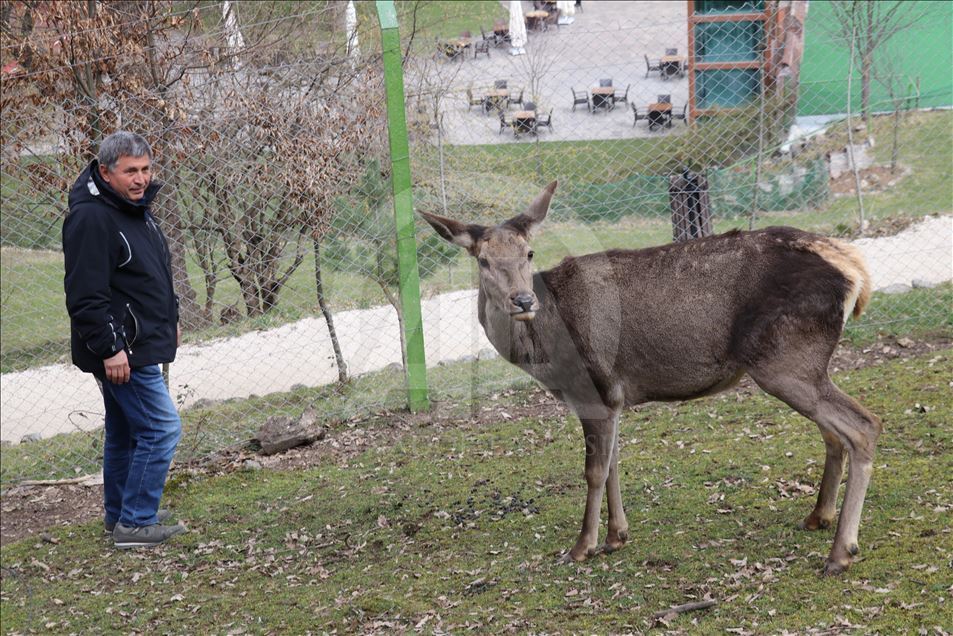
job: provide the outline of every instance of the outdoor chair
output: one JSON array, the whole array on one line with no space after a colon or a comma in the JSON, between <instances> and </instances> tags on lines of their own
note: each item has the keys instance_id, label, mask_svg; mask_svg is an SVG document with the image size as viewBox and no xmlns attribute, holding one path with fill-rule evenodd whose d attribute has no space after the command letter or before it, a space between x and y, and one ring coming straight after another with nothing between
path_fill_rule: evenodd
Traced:
<instances>
[{"instance_id":1,"label":"outdoor chair","mask_svg":"<svg viewBox=\"0 0 953 636\"><path fill-rule=\"evenodd\" d=\"M497 89L506 89L507 87L507 80L495 80L494 83L494 88Z\"/></svg>"},{"instance_id":2,"label":"outdoor chair","mask_svg":"<svg viewBox=\"0 0 953 636\"><path fill-rule=\"evenodd\" d=\"M599 86L602 87L612 87L613 83L611 78L607 78L609 79L600 79L599 82Z\"/></svg>"},{"instance_id":3,"label":"outdoor chair","mask_svg":"<svg viewBox=\"0 0 953 636\"><path fill-rule=\"evenodd\" d=\"M631 107L633 114L634 119L633 120L633 127L635 127L640 119L647 119L647 113L640 113L636 105L632 102Z\"/></svg>"},{"instance_id":4,"label":"outdoor chair","mask_svg":"<svg viewBox=\"0 0 953 636\"><path fill-rule=\"evenodd\" d=\"M511 41L511 37L509 33L508 25L505 21L499 20L494 22L494 39L496 47L502 46Z\"/></svg>"},{"instance_id":5,"label":"outdoor chair","mask_svg":"<svg viewBox=\"0 0 953 636\"><path fill-rule=\"evenodd\" d=\"M541 127L548 127L552 133L552 118L553 108L551 108L547 116L538 116L536 124L537 129Z\"/></svg>"},{"instance_id":6,"label":"outdoor chair","mask_svg":"<svg viewBox=\"0 0 953 636\"><path fill-rule=\"evenodd\" d=\"M558 29L560 25L559 23L559 19L561 11L558 9L550 9L547 17L543 19L544 30L549 30L549 26L554 26Z\"/></svg>"},{"instance_id":7,"label":"outdoor chair","mask_svg":"<svg viewBox=\"0 0 953 636\"><path fill-rule=\"evenodd\" d=\"M617 103L622 102L628 103L628 96L631 85L632 84L628 84L624 92L625 93L615 92L613 96L613 104Z\"/></svg>"},{"instance_id":8,"label":"outdoor chair","mask_svg":"<svg viewBox=\"0 0 953 636\"><path fill-rule=\"evenodd\" d=\"M647 55L644 55L646 66L646 71L645 78L648 78L651 72L657 72L661 73L661 61L658 59L650 60Z\"/></svg>"},{"instance_id":9,"label":"outdoor chair","mask_svg":"<svg viewBox=\"0 0 953 636\"><path fill-rule=\"evenodd\" d=\"M671 104L671 94L659 94L657 97L657 103L664 104Z\"/></svg>"},{"instance_id":10,"label":"outdoor chair","mask_svg":"<svg viewBox=\"0 0 953 636\"><path fill-rule=\"evenodd\" d=\"M671 116L672 119L678 119L682 120L687 127L687 109L688 103L686 103L680 113L674 111Z\"/></svg>"},{"instance_id":11,"label":"outdoor chair","mask_svg":"<svg viewBox=\"0 0 953 636\"><path fill-rule=\"evenodd\" d=\"M678 55L678 49L676 48L666 48L665 51L665 55L668 56L673 56Z\"/></svg>"},{"instance_id":12,"label":"outdoor chair","mask_svg":"<svg viewBox=\"0 0 953 636\"><path fill-rule=\"evenodd\" d=\"M486 103L483 97L475 97L473 93L472 88L467 88L466 92L468 103L468 111L475 105L480 106L482 110L486 111Z\"/></svg>"},{"instance_id":13,"label":"outdoor chair","mask_svg":"<svg viewBox=\"0 0 953 636\"><path fill-rule=\"evenodd\" d=\"M477 55L483 53L489 58L490 56L490 41L485 39L481 40L477 40L473 42L474 52L474 59L476 59Z\"/></svg>"},{"instance_id":14,"label":"outdoor chair","mask_svg":"<svg viewBox=\"0 0 953 636\"><path fill-rule=\"evenodd\" d=\"M586 105L589 112L593 111L592 110L589 100L588 93L587 91L583 91L580 95L572 88L571 89L573 96L573 101L572 109L573 113L576 109L576 106L582 104Z\"/></svg>"},{"instance_id":15,"label":"outdoor chair","mask_svg":"<svg viewBox=\"0 0 953 636\"><path fill-rule=\"evenodd\" d=\"M525 101L527 102L522 103L522 109L524 110L531 111L535 111L536 109L536 105L534 102L530 101Z\"/></svg>"},{"instance_id":16,"label":"outdoor chair","mask_svg":"<svg viewBox=\"0 0 953 636\"><path fill-rule=\"evenodd\" d=\"M505 114L503 110L498 111L500 125L498 134L502 134L503 131L509 128L513 128L513 122L506 120Z\"/></svg>"},{"instance_id":17,"label":"outdoor chair","mask_svg":"<svg viewBox=\"0 0 953 636\"><path fill-rule=\"evenodd\" d=\"M460 34L460 38L464 38L468 39L473 37L471 31L467 30L466 31L462 31Z\"/></svg>"},{"instance_id":18,"label":"outdoor chair","mask_svg":"<svg viewBox=\"0 0 953 636\"><path fill-rule=\"evenodd\" d=\"M523 106L523 101L524 89L520 89L519 94L515 96L511 94L507 99L507 105L517 105Z\"/></svg>"}]
</instances>

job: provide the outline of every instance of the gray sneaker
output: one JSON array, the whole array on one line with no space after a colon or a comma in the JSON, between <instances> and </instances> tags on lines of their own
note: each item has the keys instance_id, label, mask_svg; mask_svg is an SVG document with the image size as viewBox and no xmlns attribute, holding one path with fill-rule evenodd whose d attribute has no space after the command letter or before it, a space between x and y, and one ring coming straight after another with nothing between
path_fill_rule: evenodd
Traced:
<instances>
[{"instance_id":1,"label":"gray sneaker","mask_svg":"<svg viewBox=\"0 0 953 636\"><path fill-rule=\"evenodd\" d=\"M157 512L157 517L158 523L162 523L172 517L172 514L170 510L160 508ZM116 527L116 522L109 522L104 519L104 533L111 535Z\"/></svg>"},{"instance_id":2,"label":"gray sneaker","mask_svg":"<svg viewBox=\"0 0 953 636\"><path fill-rule=\"evenodd\" d=\"M121 549L143 547L151 547L159 544L174 536L185 532L186 528L179 524L168 526L157 524L140 527L129 527L118 522L113 532L114 546Z\"/></svg>"}]
</instances>

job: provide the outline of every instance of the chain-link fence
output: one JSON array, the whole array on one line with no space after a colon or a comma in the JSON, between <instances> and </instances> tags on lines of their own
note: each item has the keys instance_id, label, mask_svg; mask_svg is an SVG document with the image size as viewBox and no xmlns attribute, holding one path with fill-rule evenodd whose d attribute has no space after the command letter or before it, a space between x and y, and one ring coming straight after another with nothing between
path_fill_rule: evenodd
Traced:
<instances>
[{"instance_id":1,"label":"chain-link fence","mask_svg":"<svg viewBox=\"0 0 953 636\"><path fill-rule=\"evenodd\" d=\"M404 346L378 24L373 3L346 3L212 2L18 3L3 4L2 301L2 481L96 472L101 452L102 404L94 379L70 367L59 238L68 187L95 153L95 141L120 126L142 133L153 143L164 189L155 210L171 243L186 340L168 374L186 428L177 459L185 460L247 440L267 418L315 408L327 421L357 420L370 411L405 407ZM713 232L786 224L854 240L867 255L878 294L848 335L950 333L953 141L950 4L926 3L701 1L689 2L399 2L415 209L485 225L519 213L547 182L560 181L549 217L534 246L538 268L550 267L566 256L611 248L638 248ZM430 399L464 405L529 379L496 357L476 319L475 265L419 222L417 248Z\"/></svg>"}]
</instances>

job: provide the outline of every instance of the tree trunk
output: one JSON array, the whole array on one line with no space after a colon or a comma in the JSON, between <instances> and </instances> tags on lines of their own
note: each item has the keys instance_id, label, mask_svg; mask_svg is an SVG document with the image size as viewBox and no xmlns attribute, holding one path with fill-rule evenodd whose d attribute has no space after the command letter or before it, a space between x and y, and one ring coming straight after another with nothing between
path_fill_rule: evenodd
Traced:
<instances>
[{"instance_id":1,"label":"tree trunk","mask_svg":"<svg viewBox=\"0 0 953 636\"><path fill-rule=\"evenodd\" d=\"M871 90L872 63L871 58L869 55L862 58L862 97L861 101L862 119L865 125L869 127L870 94Z\"/></svg>"},{"instance_id":2,"label":"tree trunk","mask_svg":"<svg viewBox=\"0 0 953 636\"><path fill-rule=\"evenodd\" d=\"M899 140L899 132L901 117L901 104L899 100L895 100L894 104L893 129L890 170L892 174L896 172L898 160Z\"/></svg>"},{"instance_id":3,"label":"tree trunk","mask_svg":"<svg viewBox=\"0 0 953 636\"><path fill-rule=\"evenodd\" d=\"M179 298L179 310L181 326L186 329L197 329L205 326L201 309L196 301L196 294L189 280L186 265L186 242L176 189L177 181L174 172L160 193L154 209L157 217L162 223L163 230L168 240L171 257L174 289Z\"/></svg>"},{"instance_id":4,"label":"tree trunk","mask_svg":"<svg viewBox=\"0 0 953 636\"><path fill-rule=\"evenodd\" d=\"M862 77L862 118L865 126L869 126L869 118L871 79L873 62L873 54L875 46L874 39L875 17L875 7L873 2L867 2L865 7L867 12L866 19L863 20L865 30L864 37L864 45L861 51L862 55L861 65Z\"/></svg>"},{"instance_id":5,"label":"tree trunk","mask_svg":"<svg viewBox=\"0 0 953 636\"><path fill-rule=\"evenodd\" d=\"M343 357L334 325L332 313L327 303L323 288L323 280L320 256L320 241L317 237L313 239L315 267L315 281L318 303L327 325L335 356L339 379L342 384L348 382L347 366Z\"/></svg>"}]
</instances>

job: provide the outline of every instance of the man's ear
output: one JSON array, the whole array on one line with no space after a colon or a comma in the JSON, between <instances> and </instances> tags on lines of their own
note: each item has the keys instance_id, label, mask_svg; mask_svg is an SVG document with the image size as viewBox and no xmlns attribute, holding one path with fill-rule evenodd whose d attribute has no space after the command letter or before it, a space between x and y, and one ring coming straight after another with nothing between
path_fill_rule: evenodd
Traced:
<instances>
[{"instance_id":1,"label":"man's ear","mask_svg":"<svg viewBox=\"0 0 953 636\"><path fill-rule=\"evenodd\" d=\"M109 172L107 168L103 164L98 164L97 166L100 176L105 182L109 183Z\"/></svg>"},{"instance_id":2,"label":"man's ear","mask_svg":"<svg viewBox=\"0 0 953 636\"><path fill-rule=\"evenodd\" d=\"M454 244L465 248L471 251L486 229L484 226L462 223L458 221L437 215L424 212L419 212L441 237Z\"/></svg>"},{"instance_id":3,"label":"man's ear","mask_svg":"<svg viewBox=\"0 0 953 636\"><path fill-rule=\"evenodd\" d=\"M528 238L545 218L548 212L551 200L558 183L557 181L553 181L534 199L525 212L510 219L503 224L514 229L525 237Z\"/></svg>"}]
</instances>

